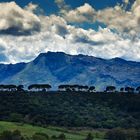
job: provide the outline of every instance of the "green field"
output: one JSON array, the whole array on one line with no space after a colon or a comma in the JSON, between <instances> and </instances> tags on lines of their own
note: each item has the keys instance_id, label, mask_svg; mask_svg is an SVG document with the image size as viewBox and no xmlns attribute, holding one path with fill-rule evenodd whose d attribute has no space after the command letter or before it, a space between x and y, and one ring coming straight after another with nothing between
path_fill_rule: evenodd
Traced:
<instances>
[{"instance_id":1,"label":"green field","mask_svg":"<svg viewBox=\"0 0 140 140\"><path fill-rule=\"evenodd\" d=\"M8 130L12 131L17 130L17 129L21 131L21 133L25 136L31 137L33 134L37 132L38 133L45 133L49 135L50 136L54 135L58 136L59 134L64 133L66 136L67 140L84 140L86 136L87 136L89 132L91 133L96 137L98 137L94 140L103 140L102 138L104 134L104 132L97 131L93 130L69 130L65 128L63 128L48 126L47 128L37 127L39 126L34 126L26 124L17 123L9 122L0 121L0 133L1 133L6 130Z\"/></svg>"}]
</instances>

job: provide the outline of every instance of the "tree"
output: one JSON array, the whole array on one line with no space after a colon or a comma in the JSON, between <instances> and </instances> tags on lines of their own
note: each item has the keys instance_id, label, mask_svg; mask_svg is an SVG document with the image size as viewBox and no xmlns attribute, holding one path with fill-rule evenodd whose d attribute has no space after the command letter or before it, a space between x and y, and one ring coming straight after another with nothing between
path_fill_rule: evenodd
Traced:
<instances>
[{"instance_id":1,"label":"tree","mask_svg":"<svg viewBox=\"0 0 140 140\"><path fill-rule=\"evenodd\" d=\"M51 85L47 84L33 84L29 86L28 85L28 90L33 90L34 89L40 91L45 91L50 89L51 87Z\"/></svg>"},{"instance_id":2,"label":"tree","mask_svg":"<svg viewBox=\"0 0 140 140\"><path fill-rule=\"evenodd\" d=\"M3 91L4 89L4 85L0 85L0 91Z\"/></svg>"},{"instance_id":3,"label":"tree","mask_svg":"<svg viewBox=\"0 0 140 140\"><path fill-rule=\"evenodd\" d=\"M89 87L87 86L83 86L83 88L85 91L86 93L88 91Z\"/></svg>"},{"instance_id":4,"label":"tree","mask_svg":"<svg viewBox=\"0 0 140 140\"><path fill-rule=\"evenodd\" d=\"M14 132L13 130L12 136L12 140L24 140L23 136L22 136L20 131L19 130L15 130Z\"/></svg>"},{"instance_id":5,"label":"tree","mask_svg":"<svg viewBox=\"0 0 140 140\"><path fill-rule=\"evenodd\" d=\"M95 92L95 86L91 86L89 89L89 92Z\"/></svg>"},{"instance_id":6,"label":"tree","mask_svg":"<svg viewBox=\"0 0 140 140\"><path fill-rule=\"evenodd\" d=\"M10 131L3 131L1 135L0 136L0 140L12 140L12 132Z\"/></svg>"},{"instance_id":7,"label":"tree","mask_svg":"<svg viewBox=\"0 0 140 140\"><path fill-rule=\"evenodd\" d=\"M58 88L60 91L64 91L65 90L64 85L59 85Z\"/></svg>"},{"instance_id":8,"label":"tree","mask_svg":"<svg viewBox=\"0 0 140 140\"><path fill-rule=\"evenodd\" d=\"M107 86L106 88L106 92L115 92L116 88L115 86Z\"/></svg>"},{"instance_id":9,"label":"tree","mask_svg":"<svg viewBox=\"0 0 140 140\"><path fill-rule=\"evenodd\" d=\"M41 133L35 133L32 137L33 140L49 140L49 136L47 134Z\"/></svg>"},{"instance_id":10,"label":"tree","mask_svg":"<svg viewBox=\"0 0 140 140\"><path fill-rule=\"evenodd\" d=\"M125 91L129 93L134 93L135 89L131 87L125 87Z\"/></svg>"},{"instance_id":11,"label":"tree","mask_svg":"<svg viewBox=\"0 0 140 140\"><path fill-rule=\"evenodd\" d=\"M71 91L71 85L59 85L58 88L60 91Z\"/></svg>"},{"instance_id":12,"label":"tree","mask_svg":"<svg viewBox=\"0 0 140 140\"><path fill-rule=\"evenodd\" d=\"M16 91L17 90L17 86L15 85L6 85L6 88L10 90L8 91Z\"/></svg>"},{"instance_id":13,"label":"tree","mask_svg":"<svg viewBox=\"0 0 140 140\"><path fill-rule=\"evenodd\" d=\"M41 90L48 90L52 88L51 85L47 84L43 84L38 86L41 88L43 89Z\"/></svg>"},{"instance_id":14,"label":"tree","mask_svg":"<svg viewBox=\"0 0 140 140\"><path fill-rule=\"evenodd\" d=\"M66 138L66 137L62 132L58 137L59 140L65 140Z\"/></svg>"},{"instance_id":15,"label":"tree","mask_svg":"<svg viewBox=\"0 0 140 140\"><path fill-rule=\"evenodd\" d=\"M106 134L107 139L110 140L127 140L126 134L124 130L120 129L112 129L114 130L109 130Z\"/></svg>"},{"instance_id":16,"label":"tree","mask_svg":"<svg viewBox=\"0 0 140 140\"><path fill-rule=\"evenodd\" d=\"M79 91L79 85L73 85L72 87L74 91Z\"/></svg>"},{"instance_id":17,"label":"tree","mask_svg":"<svg viewBox=\"0 0 140 140\"><path fill-rule=\"evenodd\" d=\"M51 140L56 140L58 138L54 135L52 135L51 138Z\"/></svg>"},{"instance_id":18,"label":"tree","mask_svg":"<svg viewBox=\"0 0 140 140\"><path fill-rule=\"evenodd\" d=\"M124 87L120 88L120 92L124 92L124 88L122 88Z\"/></svg>"},{"instance_id":19,"label":"tree","mask_svg":"<svg viewBox=\"0 0 140 140\"><path fill-rule=\"evenodd\" d=\"M23 115L18 113L11 113L10 116L10 120L13 122L21 122L23 119Z\"/></svg>"},{"instance_id":20,"label":"tree","mask_svg":"<svg viewBox=\"0 0 140 140\"><path fill-rule=\"evenodd\" d=\"M17 91L21 92L24 91L24 85L18 85L17 87Z\"/></svg>"},{"instance_id":21,"label":"tree","mask_svg":"<svg viewBox=\"0 0 140 140\"><path fill-rule=\"evenodd\" d=\"M2 134L0 136L0 140L25 140L23 136L22 136L20 131L18 130L16 130L12 132L10 131L6 131L2 132Z\"/></svg>"},{"instance_id":22,"label":"tree","mask_svg":"<svg viewBox=\"0 0 140 140\"><path fill-rule=\"evenodd\" d=\"M17 90L17 86L15 85L0 85L0 90L3 91L16 91Z\"/></svg>"},{"instance_id":23,"label":"tree","mask_svg":"<svg viewBox=\"0 0 140 140\"><path fill-rule=\"evenodd\" d=\"M139 133L138 135L139 131L139 130L132 129L126 130L120 128L116 128L116 129L109 130L106 134L106 138L109 140L139 140Z\"/></svg>"},{"instance_id":24,"label":"tree","mask_svg":"<svg viewBox=\"0 0 140 140\"><path fill-rule=\"evenodd\" d=\"M140 86L136 88L136 90L140 95Z\"/></svg>"},{"instance_id":25,"label":"tree","mask_svg":"<svg viewBox=\"0 0 140 140\"><path fill-rule=\"evenodd\" d=\"M79 91L80 91L84 92L82 91L87 92L89 88L88 87L88 86L79 85Z\"/></svg>"},{"instance_id":26,"label":"tree","mask_svg":"<svg viewBox=\"0 0 140 140\"><path fill-rule=\"evenodd\" d=\"M86 138L85 140L93 140L94 137L93 136L91 133L89 133Z\"/></svg>"}]
</instances>

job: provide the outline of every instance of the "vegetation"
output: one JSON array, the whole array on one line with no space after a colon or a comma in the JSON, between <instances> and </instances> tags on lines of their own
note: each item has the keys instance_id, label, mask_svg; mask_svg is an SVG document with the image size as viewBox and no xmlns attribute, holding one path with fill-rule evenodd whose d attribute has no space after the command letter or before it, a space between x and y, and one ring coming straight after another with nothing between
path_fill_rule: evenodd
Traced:
<instances>
[{"instance_id":1,"label":"vegetation","mask_svg":"<svg viewBox=\"0 0 140 140\"><path fill-rule=\"evenodd\" d=\"M64 128L56 127L49 126L45 128L36 126L34 126L26 124L19 123L5 122L0 122L0 135L7 135L7 130L8 132L8 134L12 135L12 133L18 130L19 133L18 134L22 137L24 137L24 139L29 140L35 139L40 140L41 138L41 140L45 138L45 140L47 140L49 137L49 140L62 140L59 138L65 138L65 140L84 140L89 136L87 135L91 134L93 138L94 136L94 140L104 140L105 132L103 132L96 130L90 130L86 129L84 130L68 129ZM1 140L6 140L4 139L0 139ZM16 140L15 138L14 140Z\"/></svg>"},{"instance_id":2,"label":"vegetation","mask_svg":"<svg viewBox=\"0 0 140 140\"><path fill-rule=\"evenodd\" d=\"M129 130L126 130L117 128L118 129L109 130L106 134L106 138L109 140L139 140L140 138L140 131L137 131L133 129Z\"/></svg>"},{"instance_id":3,"label":"vegetation","mask_svg":"<svg viewBox=\"0 0 140 140\"><path fill-rule=\"evenodd\" d=\"M77 92L97 92L96 89L96 87L95 86L91 86L75 85L59 85L58 87L58 91ZM104 92L108 92L113 93L115 92L120 93L124 92L129 93L136 93L134 92L140 93L140 87L139 85L136 89L132 87L124 87L120 88L120 91L117 91L117 88L114 86L107 86ZM29 91L42 91L44 92L49 90L53 87L51 85L47 84L31 84L33 85L29 85L28 88ZM14 91L18 91L23 92L24 90L24 85L0 85L0 91L10 91L8 92Z\"/></svg>"},{"instance_id":4,"label":"vegetation","mask_svg":"<svg viewBox=\"0 0 140 140\"><path fill-rule=\"evenodd\" d=\"M0 122L0 140L106 140L139 140L140 138L140 131L135 129L125 129L117 128L110 130L90 130L86 129L84 130L68 129L64 128L52 127L49 126L45 128L35 126L24 124L18 123L4 122Z\"/></svg>"},{"instance_id":5,"label":"vegetation","mask_svg":"<svg viewBox=\"0 0 140 140\"><path fill-rule=\"evenodd\" d=\"M45 91L50 89L51 87L51 85L47 84L34 84L32 85L31 85L27 88L30 90L34 89L37 90Z\"/></svg>"},{"instance_id":6,"label":"vegetation","mask_svg":"<svg viewBox=\"0 0 140 140\"><path fill-rule=\"evenodd\" d=\"M93 140L97 138L103 138L103 134L98 135L98 133L92 133L88 131L84 131L84 135L76 131L72 131L73 135L67 130L70 129L89 129L93 130L100 129L105 129L104 133L106 133L104 137L109 140L140 140L140 107L140 94L134 94L135 92L139 93L139 86L135 89L131 87L120 88L120 91L116 91L116 87L112 86L107 86L104 92L97 92L94 86L89 87L80 85L61 85L58 87L58 91L48 91L51 89L51 85L45 84L36 84L28 86L28 90L25 90L23 85L15 86L17 85L0 85L0 121L8 121L17 123L22 125L29 124L39 127L40 131L35 131L31 132L29 129L30 135L24 134L23 130L16 127L16 129L3 129L0 122L0 140L52 140L65 140L69 139L74 140ZM56 133L49 131L50 127L48 126L56 126L53 128L63 127L68 129L55 130ZM77 137L75 138L68 138L70 137Z\"/></svg>"},{"instance_id":7,"label":"vegetation","mask_svg":"<svg viewBox=\"0 0 140 140\"><path fill-rule=\"evenodd\" d=\"M114 93L110 94L104 93L98 93L82 92L84 91L78 92L71 92L66 91L52 92L42 92L44 91L36 92L22 92L14 91L12 92L6 91L0 93L0 120L27 123L45 127L49 125L57 126L72 127L83 127L100 128L104 128L109 129L118 127L125 128L136 128L136 129L140 128L140 107L139 109L140 103L140 94L126 94L122 93L118 94Z\"/></svg>"}]
</instances>

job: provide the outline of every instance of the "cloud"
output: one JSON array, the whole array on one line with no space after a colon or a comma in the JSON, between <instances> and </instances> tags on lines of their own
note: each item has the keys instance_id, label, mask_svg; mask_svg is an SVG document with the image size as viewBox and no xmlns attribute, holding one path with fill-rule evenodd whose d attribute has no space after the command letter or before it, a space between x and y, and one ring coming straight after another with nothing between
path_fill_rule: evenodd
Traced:
<instances>
[{"instance_id":1,"label":"cloud","mask_svg":"<svg viewBox=\"0 0 140 140\"><path fill-rule=\"evenodd\" d=\"M95 14L95 10L91 7L93 6L91 6L87 3L84 4L84 5L77 8L75 10L71 10L68 12L62 13L64 14L64 18L69 22L79 22L77 23L84 22L93 22Z\"/></svg>"},{"instance_id":2,"label":"cloud","mask_svg":"<svg viewBox=\"0 0 140 140\"><path fill-rule=\"evenodd\" d=\"M70 8L70 6L66 4L64 0L55 0L55 2L60 10L60 12L61 14L67 12Z\"/></svg>"},{"instance_id":3,"label":"cloud","mask_svg":"<svg viewBox=\"0 0 140 140\"><path fill-rule=\"evenodd\" d=\"M6 49L6 45L0 38L0 63L1 63L9 61L5 53Z\"/></svg>"},{"instance_id":4,"label":"cloud","mask_svg":"<svg viewBox=\"0 0 140 140\"><path fill-rule=\"evenodd\" d=\"M38 5L36 4L30 3L26 6L25 7L24 9L28 11L33 12L38 8Z\"/></svg>"},{"instance_id":5,"label":"cloud","mask_svg":"<svg viewBox=\"0 0 140 140\"><path fill-rule=\"evenodd\" d=\"M129 3L129 0L123 0L124 3L127 4Z\"/></svg>"},{"instance_id":6,"label":"cloud","mask_svg":"<svg viewBox=\"0 0 140 140\"><path fill-rule=\"evenodd\" d=\"M116 33L111 32L111 30L107 28L100 28L99 31L95 31L91 29L89 30L85 30L80 28L76 28L72 26L68 25L65 25L65 29L69 32L65 35L65 38L60 34L58 32L54 31L53 26L49 26L48 30L45 30L37 34L35 34L31 36L21 36L17 38L18 37L10 36L2 36L1 39L5 42L6 50L6 55L9 58L10 62L15 63L23 61L26 62L33 60L38 54L42 52L53 51L55 52L60 51L70 54L82 54L94 56L108 59L110 58L119 57L124 58L128 60L131 60L140 61L140 39L133 43L130 39L126 38L124 38L120 35ZM55 17L50 17L46 18L49 19L53 21L54 20L50 19ZM57 20L60 19L59 16Z\"/></svg>"},{"instance_id":7,"label":"cloud","mask_svg":"<svg viewBox=\"0 0 140 140\"><path fill-rule=\"evenodd\" d=\"M31 19L30 27L33 27L27 29L32 32L30 35L14 36L12 31L8 34L1 33L0 38L0 61L7 63L28 62L34 59L38 54L42 52L53 51L55 52L60 51L70 54L74 55L75 54L82 54L109 59L111 58L118 57L124 58L128 60L140 61L140 36L136 35L134 42L131 37L127 34L123 32L124 26L129 27L133 25L128 26L129 18L133 20L134 17L140 16L136 14L132 19L131 14L130 14L120 8L120 6L116 7L114 12L113 9L115 8L107 8L100 11L95 10L88 4L81 6L72 12L76 12L77 17L75 18L74 22L80 20L85 21L83 19L86 18L86 21L92 22L90 16L94 16L94 20L98 17L100 21L105 22L109 25L105 28L100 28L96 31L92 29L88 29L88 30L76 27L74 25L70 25L69 22L64 15L63 16L52 15L48 16L42 15L37 15L33 12L36 7L32 3L29 7L29 5L25 8L21 8L14 3L13 3L15 11L21 11L23 18L19 20L23 24L27 21ZM5 29L6 31L15 25L17 26L16 33L19 29L25 32L27 28L17 25L17 14L12 14L8 16L9 10L6 14L5 19L8 26L4 25L2 29L1 20L0 18L0 30ZM37 22L35 21L39 22L40 29L39 33L35 30L32 22ZM139 3L135 3L130 11L137 10ZM10 9L9 7L12 3L2 3L2 5L5 4L5 10ZM9 16L13 16L13 24L11 24L9 20ZM116 28L122 32L112 31L110 28ZM127 25L122 24L123 17ZM81 14L81 19L78 19L78 14ZM122 18L120 20L116 18L118 15ZM116 25L115 20L118 24L120 21L120 24ZM31 18L35 16L35 20ZM112 21L105 21L109 19ZM132 30L134 31L135 28L133 27ZM85 17L82 19L83 16Z\"/></svg>"},{"instance_id":8,"label":"cloud","mask_svg":"<svg viewBox=\"0 0 140 140\"><path fill-rule=\"evenodd\" d=\"M136 9L139 7L137 7L130 11L124 11L121 6L116 6L113 8L107 8L103 10L99 10L97 13L97 20L101 22L106 24L110 29L115 29L122 32L129 33L132 35L137 34L137 33L140 29L139 26L140 26L138 22L139 18L139 15L138 14L140 9Z\"/></svg>"},{"instance_id":9,"label":"cloud","mask_svg":"<svg viewBox=\"0 0 140 140\"><path fill-rule=\"evenodd\" d=\"M127 9L123 6L125 5L119 5L119 4L113 7L108 7L104 9L99 10L95 10L90 4L86 3L82 6L78 7L75 9L70 10L62 14L62 15L67 22L72 23L81 23L88 22L93 23L97 21L98 21L106 25L107 27L111 29L115 29L121 32L129 33L131 35L136 35L140 30L140 0L136 0L129 11L124 9ZM124 0L125 4L129 4L129 0Z\"/></svg>"},{"instance_id":10,"label":"cloud","mask_svg":"<svg viewBox=\"0 0 140 140\"><path fill-rule=\"evenodd\" d=\"M28 10L23 9L20 7L14 2L9 2L11 3L0 3L0 10L1 8L0 17L0 34L12 34L14 33L16 35L26 34L30 34L35 31L37 31L37 33L40 29L40 21L38 17L30 11ZM33 10L33 7L32 8Z\"/></svg>"}]
</instances>

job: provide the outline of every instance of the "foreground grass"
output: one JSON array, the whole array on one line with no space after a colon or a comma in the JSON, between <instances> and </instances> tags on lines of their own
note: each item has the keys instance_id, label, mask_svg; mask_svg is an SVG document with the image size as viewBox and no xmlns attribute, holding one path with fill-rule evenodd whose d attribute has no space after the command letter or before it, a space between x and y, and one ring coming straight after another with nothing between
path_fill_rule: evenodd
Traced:
<instances>
[{"instance_id":1,"label":"foreground grass","mask_svg":"<svg viewBox=\"0 0 140 140\"><path fill-rule=\"evenodd\" d=\"M6 130L8 130L12 131L17 130L17 129L21 131L21 133L25 136L31 137L34 133L45 133L49 135L50 136L54 135L58 136L59 134L64 133L66 136L67 140L84 140L86 136L87 136L89 132L93 134L96 138L95 140L104 140L102 139L104 134L105 133L93 130L69 130L65 128L54 127L48 126L47 128L37 127L39 126L34 126L26 124L22 124L18 123L8 122L0 121L0 133L1 133Z\"/></svg>"}]
</instances>

